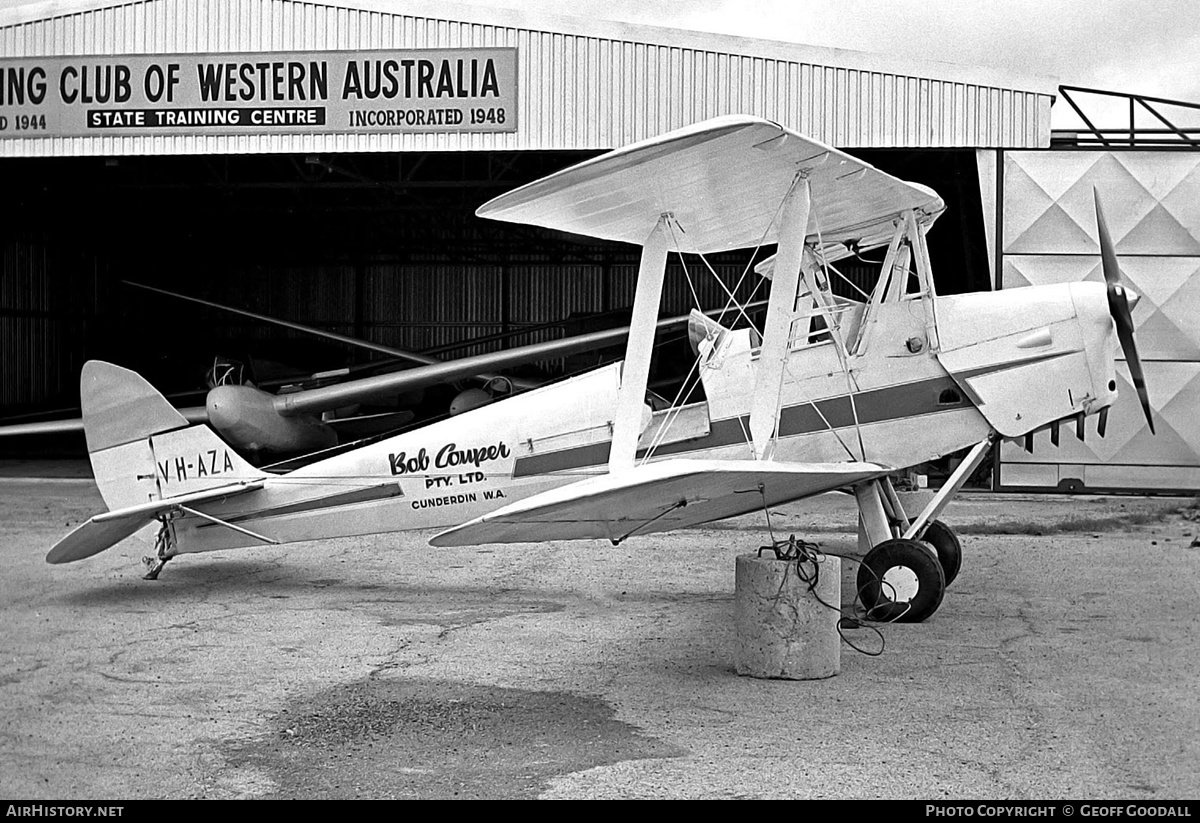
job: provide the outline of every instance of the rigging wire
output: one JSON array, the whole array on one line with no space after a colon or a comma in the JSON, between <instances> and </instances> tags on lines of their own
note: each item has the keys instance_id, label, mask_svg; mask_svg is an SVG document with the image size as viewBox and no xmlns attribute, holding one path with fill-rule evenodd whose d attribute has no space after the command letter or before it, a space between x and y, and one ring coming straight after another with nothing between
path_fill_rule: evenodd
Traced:
<instances>
[{"instance_id":1,"label":"rigging wire","mask_svg":"<svg viewBox=\"0 0 1200 823\"><path fill-rule=\"evenodd\" d=\"M830 334L834 344L834 349L846 381L847 390L852 412L855 431L860 449L861 460L866 461L866 452L857 407L855 393L856 389L847 360L847 353L845 339L841 332L841 325L830 312L828 324L830 328ZM825 284L827 288L830 281L828 272L830 267L823 255L816 255L825 272ZM823 241L819 221L819 216L814 214L814 219L819 247L823 247ZM816 297L814 291L814 298L819 305L823 305L823 301ZM840 277L841 273L834 269ZM851 282L843 276L847 283ZM832 289L828 292L832 297Z\"/></svg>"}]
</instances>

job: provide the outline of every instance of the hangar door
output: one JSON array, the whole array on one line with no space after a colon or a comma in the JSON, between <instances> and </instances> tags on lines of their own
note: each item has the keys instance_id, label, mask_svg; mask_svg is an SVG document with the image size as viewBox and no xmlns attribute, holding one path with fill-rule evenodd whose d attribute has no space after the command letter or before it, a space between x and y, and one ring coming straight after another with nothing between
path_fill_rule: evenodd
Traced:
<instances>
[{"instance_id":1,"label":"hangar door","mask_svg":"<svg viewBox=\"0 0 1200 823\"><path fill-rule=\"evenodd\" d=\"M1150 435L1122 358L1118 362L1120 400L1110 412L1106 437L1097 437L1095 417L1089 419L1084 443L1067 426L1056 448L1045 431L1036 435L1032 454L1016 443L1003 443L1000 454L1000 487L1100 491L1182 491L1200 488L1200 299L1200 151L1118 151L1054 150L1005 152L1002 171L1001 288L1085 280L1102 281L1092 187L1100 193L1124 278L1141 299L1133 312L1138 349L1145 366L1157 435Z\"/></svg>"}]
</instances>

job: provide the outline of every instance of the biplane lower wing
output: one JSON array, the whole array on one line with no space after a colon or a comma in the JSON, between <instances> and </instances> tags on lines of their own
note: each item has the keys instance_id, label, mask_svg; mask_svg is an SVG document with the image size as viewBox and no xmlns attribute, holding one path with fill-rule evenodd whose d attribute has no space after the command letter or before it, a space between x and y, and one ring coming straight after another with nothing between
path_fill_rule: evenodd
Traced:
<instances>
[{"instance_id":1,"label":"biplane lower wing","mask_svg":"<svg viewBox=\"0 0 1200 823\"><path fill-rule=\"evenodd\" d=\"M592 478L526 498L435 536L430 543L435 546L459 546L476 544L578 539L606 539L618 544L627 537L682 528L744 514L851 485L889 473L893 469L873 463L787 463L770 461L677 459L647 464L625 471Z\"/></svg>"},{"instance_id":2,"label":"biplane lower wing","mask_svg":"<svg viewBox=\"0 0 1200 823\"><path fill-rule=\"evenodd\" d=\"M46 556L46 562L53 564L69 563L95 555L109 548L155 520L159 515L185 506L225 499L260 489L265 485L261 480L237 483L131 506L97 515L80 525L55 545Z\"/></svg>"}]
</instances>

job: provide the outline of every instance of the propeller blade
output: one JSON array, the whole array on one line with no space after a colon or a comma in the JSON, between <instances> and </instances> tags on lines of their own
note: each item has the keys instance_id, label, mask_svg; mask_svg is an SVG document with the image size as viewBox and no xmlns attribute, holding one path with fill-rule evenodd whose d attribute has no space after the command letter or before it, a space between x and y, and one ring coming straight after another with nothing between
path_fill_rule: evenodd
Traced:
<instances>
[{"instance_id":1,"label":"propeller blade","mask_svg":"<svg viewBox=\"0 0 1200 823\"><path fill-rule=\"evenodd\" d=\"M1122 282L1114 246L1105 220L1098 190L1093 188L1103 273L1107 286L1108 307L1116 327L1119 342L1130 372L1131 379L1136 390L1151 433L1155 433L1145 376L1134 338L1134 327L1128 293Z\"/></svg>"}]
</instances>

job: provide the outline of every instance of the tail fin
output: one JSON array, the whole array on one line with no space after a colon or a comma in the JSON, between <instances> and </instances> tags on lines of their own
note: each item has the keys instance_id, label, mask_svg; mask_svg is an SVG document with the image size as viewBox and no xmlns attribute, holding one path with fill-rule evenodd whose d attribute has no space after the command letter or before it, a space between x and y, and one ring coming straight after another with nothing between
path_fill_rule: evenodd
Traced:
<instances>
[{"instance_id":1,"label":"tail fin","mask_svg":"<svg viewBox=\"0 0 1200 823\"><path fill-rule=\"evenodd\" d=\"M106 362L93 360L86 362L82 370L80 391L85 433L89 454L99 452L160 433L188 426L188 422L168 401L143 378L135 372Z\"/></svg>"},{"instance_id":2,"label":"tail fin","mask_svg":"<svg viewBox=\"0 0 1200 823\"><path fill-rule=\"evenodd\" d=\"M246 463L205 424L193 425L137 373L99 360L85 363L81 377L81 401L84 431L96 483L110 511L90 518L54 545L45 559L52 564L72 562L102 552L175 507L254 491L262 487L265 474Z\"/></svg>"},{"instance_id":3,"label":"tail fin","mask_svg":"<svg viewBox=\"0 0 1200 823\"><path fill-rule=\"evenodd\" d=\"M101 361L87 361L81 376L81 403L88 451L98 488L110 511L263 476L261 472L249 465L205 424L193 425L141 376L130 370Z\"/></svg>"}]
</instances>

